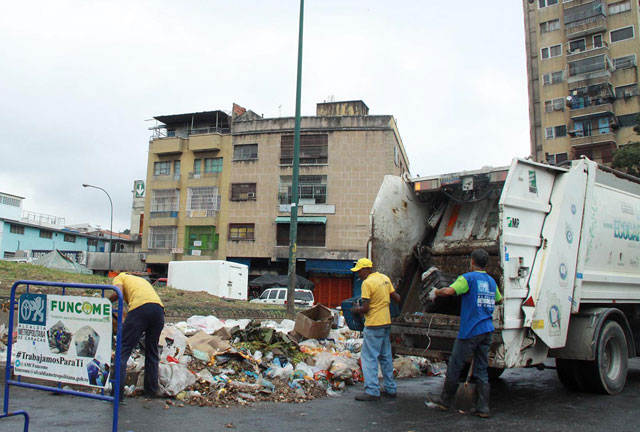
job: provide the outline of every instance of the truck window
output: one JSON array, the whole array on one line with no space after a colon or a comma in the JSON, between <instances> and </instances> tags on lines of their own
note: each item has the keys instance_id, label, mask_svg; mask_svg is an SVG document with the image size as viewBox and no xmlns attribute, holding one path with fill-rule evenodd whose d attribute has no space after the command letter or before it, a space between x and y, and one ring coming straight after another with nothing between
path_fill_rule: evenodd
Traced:
<instances>
[{"instance_id":1,"label":"truck window","mask_svg":"<svg viewBox=\"0 0 640 432\"><path fill-rule=\"evenodd\" d=\"M267 299L269 294L269 291L266 291L262 293L259 298L262 299Z\"/></svg>"},{"instance_id":2,"label":"truck window","mask_svg":"<svg viewBox=\"0 0 640 432\"><path fill-rule=\"evenodd\" d=\"M278 297L278 299L285 299L286 294L286 290L279 290Z\"/></svg>"},{"instance_id":3,"label":"truck window","mask_svg":"<svg viewBox=\"0 0 640 432\"><path fill-rule=\"evenodd\" d=\"M269 295L269 299L272 300L276 299L277 295L277 290L274 290L270 291Z\"/></svg>"},{"instance_id":4,"label":"truck window","mask_svg":"<svg viewBox=\"0 0 640 432\"><path fill-rule=\"evenodd\" d=\"M295 297L293 297L297 300L307 301L311 301L313 300L313 296L311 292L307 291L295 291Z\"/></svg>"}]
</instances>

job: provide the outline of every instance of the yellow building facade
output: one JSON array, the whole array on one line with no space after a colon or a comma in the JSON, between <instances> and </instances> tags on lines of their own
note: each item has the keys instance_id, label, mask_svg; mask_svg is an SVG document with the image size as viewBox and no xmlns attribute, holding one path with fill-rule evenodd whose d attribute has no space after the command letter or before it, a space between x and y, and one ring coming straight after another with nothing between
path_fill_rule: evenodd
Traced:
<instances>
[{"instance_id":1,"label":"yellow building facade","mask_svg":"<svg viewBox=\"0 0 640 432\"><path fill-rule=\"evenodd\" d=\"M620 146L638 138L632 128L637 124L637 116L639 112L637 56L640 55L638 2L627 0L620 1L594 0L523 0L525 21L531 138L531 153L535 160L554 164L584 156L601 163L610 163L615 152Z\"/></svg>"}]
</instances>

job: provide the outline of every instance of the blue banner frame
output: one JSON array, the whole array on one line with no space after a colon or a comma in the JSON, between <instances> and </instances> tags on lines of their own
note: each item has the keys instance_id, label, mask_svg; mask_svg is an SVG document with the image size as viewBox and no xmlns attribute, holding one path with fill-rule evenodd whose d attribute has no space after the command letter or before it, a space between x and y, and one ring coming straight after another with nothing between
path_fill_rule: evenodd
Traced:
<instances>
[{"instance_id":1,"label":"blue banner frame","mask_svg":"<svg viewBox=\"0 0 640 432\"><path fill-rule=\"evenodd\" d=\"M10 386L15 386L66 394L107 401L113 403L113 415L112 432L118 432L118 422L120 390L120 360L122 328L123 294L118 287L110 285L102 285L23 280L18 280L13 285L11 289L6 368L5 377L4 412L0 414L0 419L14 415L22 415L26 418L24 431L28 431L29 417L27 413L22 410L10 412L9 407ZM30 286L45 286L62 288L62 295L66 295L67 288L100 290L104 299L106 290L115 291L118 295L118 308L112 311L117 314L117 330L116 334L115 367L114 375L108 380L112 383L113 396L105 395L103 388L100 394L87 393L80 391L63 389L60 382L57 387L22 382L20 375L16 380L11 380L11 373L14 367L11 363L11 357L13 341L14 313L17 303L15 296L16 288L21 285L26 285L26 293L30 292Z\"/></svg>"}]
</instances>

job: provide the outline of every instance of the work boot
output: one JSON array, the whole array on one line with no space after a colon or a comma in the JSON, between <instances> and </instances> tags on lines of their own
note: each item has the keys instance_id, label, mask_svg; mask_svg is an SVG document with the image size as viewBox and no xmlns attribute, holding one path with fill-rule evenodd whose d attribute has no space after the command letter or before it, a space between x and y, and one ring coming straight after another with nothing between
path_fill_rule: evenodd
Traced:
<instances>
[{"instance_id":1,"label":"work boot","mask_svg":"<svg viewBox=\"0 0 640 432\"><path fill-rule=\"evenodd\" d=\"M453 399L456 393L458 387L458 383L454 380L449 378L446 378L441 394L438 396L427 392L427 399L424 404L430 407L434 407L430 405L434 405L441 410L446 411L451 407Z\"/></svg>"},{"instance_id":2,"label":"work boot","mask_svg":"<svg viewBox=\"0 0 640 432\"><path fill-rule=\"evenodd\" d=\"M360 401L376 401L380 400L380 396L371 395L367 393L362 393L362 394L355 396L355 400Z\"/></svg>"},{"instance_id":3,"label":"work boot","mask_svg":"<svg viewBox=\"0 0 640 432\"><path fill-rule=\"evenodd\" d=\"M489 408L490 388L490 384L487 382L482 382L478 381L476 387L476 407L471 412L472 414L482 418L488 418L490 414Z\"/></svg>"}]
</instances>

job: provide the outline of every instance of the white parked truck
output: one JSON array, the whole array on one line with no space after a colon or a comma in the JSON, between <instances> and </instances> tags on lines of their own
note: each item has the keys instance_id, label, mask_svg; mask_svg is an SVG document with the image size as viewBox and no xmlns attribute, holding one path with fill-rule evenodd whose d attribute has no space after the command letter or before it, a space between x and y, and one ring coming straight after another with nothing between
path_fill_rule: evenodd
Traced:
<instances>
[{"instance_id":1,"label":"white parked truck","mask_svg":"<svg viewBox=\"0 0 640 432\"><path fill-rule=\"evenodd\" d=\"M372 208L370 249L376 268L390 277L403 298L401 313L393 322L392 339L395 352L444 359L448 359L459 325L459 299L439 299L430 304L425 293L431 288L421 281L422 272L435 267L439 276L427 283L446 285L456 276L469 271L469 255L474 248L483 248L490 253L488 271L496 280L505 300L494 311L495 332L490 352L490 375L499 375L504 368L541 366L547 358L555 358L560 381L571 389L615 394L621 391L626 381L628 358L640 354L640 180L585 159L574 161L565 166L552 166L515 158L510 167L483 169L439 176L413 178L386 176Z\"/></svg>"},{"instance_id":2,"label":"white parked truck","mask_svg":"<svg viewBox=\"0 0 640 432\"><path fill-rule=\"evenodd\" d=\"M248 299L248 266L243 264L228 261L216 260L208 261L169 261L167 285L178 289L188 291L205 291L210 294L223 298L244 300Z\"/></svg>"}]
</instances>

